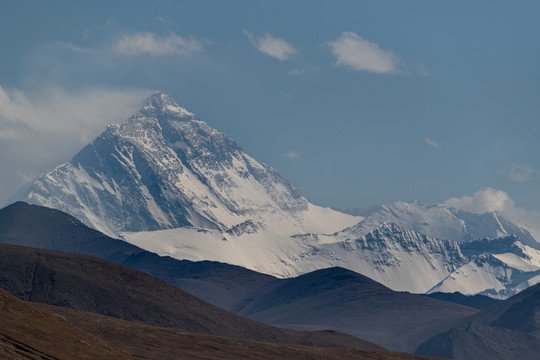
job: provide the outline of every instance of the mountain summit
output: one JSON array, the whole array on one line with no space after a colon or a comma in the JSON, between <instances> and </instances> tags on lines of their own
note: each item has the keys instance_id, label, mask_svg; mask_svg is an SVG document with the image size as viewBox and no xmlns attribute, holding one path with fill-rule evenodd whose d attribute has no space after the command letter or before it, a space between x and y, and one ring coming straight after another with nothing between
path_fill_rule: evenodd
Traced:
<instances>
[{"instance_id":1,"label":"mountain summit","mask_svg":"<svg viewBox=\"0 0 540 360\"><path fill-rule=\"evenodd\" d=\"M248 155L231 138L216 130L176 103L170 96L158 91L151 95L140 110L125 122L109 126L104 132L66 163L44 175L34 182L27 196L29 202L62 210L71 214L90 226L111 235L119 233L168 229L189 226L218 230L225 230L243 224L251 224L256 227L270 226L288 234L304 232L333 232L357 222L358 218L312 205L286 180L270 167L258 162Z\"/></svg>"}]
</instances>

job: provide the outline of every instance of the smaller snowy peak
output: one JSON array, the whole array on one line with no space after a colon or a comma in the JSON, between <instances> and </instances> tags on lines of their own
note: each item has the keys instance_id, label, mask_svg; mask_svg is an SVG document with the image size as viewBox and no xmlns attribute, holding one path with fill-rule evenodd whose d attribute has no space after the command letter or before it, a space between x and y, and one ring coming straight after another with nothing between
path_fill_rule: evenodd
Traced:
<instances>
[{"instance_id":1,"label":"smaller snowy peak","mask_svg":"<svg viewBox=\"0 0 540 360\"><path fill-rule=\"evenodd\" d=\"M467 242L482 239L494 239L511 235L515 235L531 247L535 247L539 245L528 231L505 219L499 214L495 212L480 214L469 213L440 204L429 205L423 204L418 201L410 202L396 202L371 208L362 213L366 218L357 224L336 234L340 238L361 237L383 224L395 224L438 239L462 242Z\"/></svg>"},{"instance_id":2,"label":"smaller snowy peak","mask_svg":"<svg viewBox=\"0 0 540 360\"><path fill-rule=\"evenodd\" d=\"M449 209L442 205L426 205L416 201L410 202L396 202L375 207L364 212L365 219L352 227L344 230L337 236L342 237L362 237L376 228L384 224L394 224L426 235L445 240L460 241L465 234L465 225L463 221L455 216Z\"/></svg>"}]
</instances>

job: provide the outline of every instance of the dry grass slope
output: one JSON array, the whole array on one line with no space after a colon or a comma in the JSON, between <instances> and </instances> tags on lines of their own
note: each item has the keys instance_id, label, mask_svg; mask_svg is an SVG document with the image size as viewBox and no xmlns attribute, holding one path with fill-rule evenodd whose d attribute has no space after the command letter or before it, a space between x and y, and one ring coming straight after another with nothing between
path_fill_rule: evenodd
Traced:
<instances>
[{"instance_id":1,"label":"dry grass slope","mask_svg":"<svg viewBox=\"0 0 540 360\"><path fill-rule=\"evenodd\" d=\"M127 360L135 359L132 355L117 349L100 337L86 332L78 327L61 318L18 299L4 291L0 289L0 359L8 359L12 360L27 359L53 360L60 359L77 359L108 360L112 359Z\"/></svg>"},{"instance_id":2,"label":"dry grass slope","mask_svg":"<svg viewBox=\"0 0 540 360\"><path fill-rule=\"evenodd\" d=\"M157 327L117 319L91 313L42 304L24 302L0 289L0 359L27 360L109 359L127 360L142 359L156 360L179 359L220 359L271 360L294 359L345 360L413 360L430 359L421 356L383 351L366 351L338 348L328 348L258 342L192 333L181 329Z\"/></svg>"}]
</instances>

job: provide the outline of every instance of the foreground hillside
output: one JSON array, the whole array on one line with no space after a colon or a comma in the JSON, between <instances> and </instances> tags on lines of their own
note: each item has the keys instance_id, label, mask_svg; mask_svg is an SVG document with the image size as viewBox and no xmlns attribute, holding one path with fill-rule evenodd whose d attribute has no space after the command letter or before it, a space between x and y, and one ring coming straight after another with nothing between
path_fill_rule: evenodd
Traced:
<instances>
[{"instance_id":1,"label":"foreground hillside","mask_svg":"<svg viewBox=\"0 0 540 360\"><path fill-rule=\"evenodd\" d=\"M361 349L380 349L380 347L345 334L331 333L323 337L273 327L229 313L154 277L117 264L89 256L8 245L0 245L0 287L8 291L21 299L87 311L152 325L174 327L201 333L261 341L328 346L337 346Z\"/></svg>"},{"instance_id":2,"label":"foreground hillside","mask_svg":"<svg viewBox=\"0 0 540 360\"><path fill-rule=\"evenodd\" d=\"M61 360L80 359L103 360L117 359L121 360L144 359L154 360L181 359L220 359L271 360L275 359L366 360L411 360L432 359L427 357L384 351L364 351L348 349L314 347L247 341L194 333L179 329L158 327L120 320L87 312L22 301L0 289L0 358L12 360Z\"/></svg>"},{"instance_id":3,"label":"foreground hillside","mask_svg":"<svg viewBox=\"0 0 540 360\"><path fill-rule=\"evenodd\" d=\"M116 348L102 338L85 331L66 320L30 303L21 301L0 288L0 359L21 360L31 359L35 360L76 359L108 360L112 359L127 360L132 360L137 358Z\"/></svg>"}]
</instances>

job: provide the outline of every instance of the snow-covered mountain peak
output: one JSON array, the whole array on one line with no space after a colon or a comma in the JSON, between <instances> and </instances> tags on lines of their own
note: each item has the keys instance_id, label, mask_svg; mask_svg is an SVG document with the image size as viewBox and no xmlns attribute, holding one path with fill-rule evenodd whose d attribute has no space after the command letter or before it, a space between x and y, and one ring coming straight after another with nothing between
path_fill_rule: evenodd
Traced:
<instances>
[{"instance_id":1,"label":"snow-covered mountain peak","mask_svg":"<svg viewBox=\"0 0 540 360\"><path fill-rule=\"evenodd\" d=\"M63 210L73 215L86 224L112 235L127 231L161 230L189 226L225 230L244 223L237 231L256 232L254 224L263 224L281 233L290 234L314 231L330 233L358 222L360 218L311 205L290 183L270 167L257 161L245 153L239 145L226 135L214 129L187 110L182 108L169 96L161 92L154 92L139 111L125 122L109 126L105 132L84 148L69 162L44 175L34 182L26 198L30 202Z\"/></svg>"},{"instance_id":2,"label":"snow-covered mountain peak","mask_svg":"<svg viewBox=\"0 0 540 360\"><path fill-rule=\"evenodd\" d=\"M180 107L178 103L170 96L160 91L156 91L146 100L141 110L135 117L139 117L143 116L150 117L158 117L161 115L171 115L178 118L177 120L189 120L198 119L195 115L184 108Z\"/></svg>"}]
</instances>

